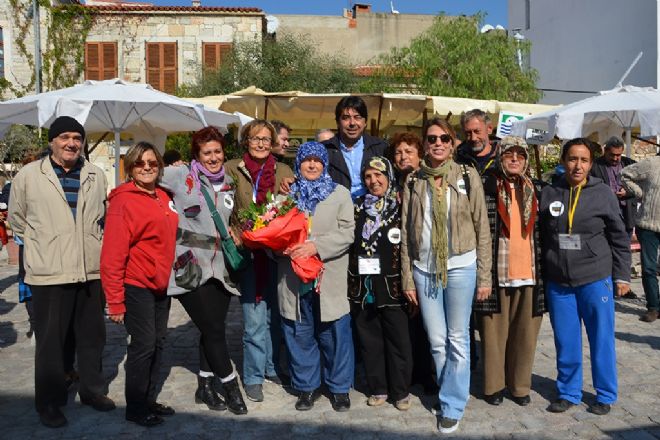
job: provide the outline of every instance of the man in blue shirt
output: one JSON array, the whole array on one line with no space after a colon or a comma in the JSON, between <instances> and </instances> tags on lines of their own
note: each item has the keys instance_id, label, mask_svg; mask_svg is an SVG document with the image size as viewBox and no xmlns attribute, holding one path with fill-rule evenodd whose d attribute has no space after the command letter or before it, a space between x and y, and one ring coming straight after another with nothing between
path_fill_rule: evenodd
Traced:
<instances>
[{"instance_id":1,"label":"man in blue shirt","mask_svg":"<svg viewBox=\"0 0 660 440\"><path fill-rule=\"evenodd\" d=\"M329 159L328 171L333 180L349 189L354 200L368 192L360 179L360 171L365 163L374 156L384 156L387 144L381 139L364 134L368 119L367 107L363 99L357 96L348 96L341 99L337 105L335 111L338 132L335 136L324 143L328 151Z\"/></svg>"}]
</instances>

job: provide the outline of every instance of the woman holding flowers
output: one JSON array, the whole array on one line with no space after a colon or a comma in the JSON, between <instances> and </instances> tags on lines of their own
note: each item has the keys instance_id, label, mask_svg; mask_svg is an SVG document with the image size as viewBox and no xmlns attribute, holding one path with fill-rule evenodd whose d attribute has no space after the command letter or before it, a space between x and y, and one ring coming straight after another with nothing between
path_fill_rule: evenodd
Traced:
<instances>
[{"instance_id":1,"label":"woman holding flowers","mask_svg":"<svg viewBox=\"0 0 660 440\"><path fill-rule=\"evenodd\" d=\"M457 429L469 397L470 375L470 355L469 322L476 286L478 299L486 298L491 293L491 239L482 183L478 174L472 167L462 168L452 160L455 135L452 127L443 119L435 118L427 123L424 130L426 156L419 171L409 174L404 191L402 209L402 240L401 255L403 291L409 302L418 303L429 339L439 387L439 412L438 429L443 433L451 433Z\"/></svg>"},{"instance_id":2,"label":"woman holding flowers","mask_svg":"<svg viewBox=\"0 0 660 440\"><path fill-rule=\"evenodd\" d=\"M382 406L389 397L398 410L408 410L412 402L409 393L412 365L412 356L405 299L401 290L400 267L400 246L401 238L399 204L393 167L385 157L375 156L368 161L360 175L368 193L356 202L356 228L355 239L350 253L348 294L365 367L370 396L367 401L368 406Z\"/></svg>"},{"instance_id":3,"label":"woman holding flowers","mask_svg":"<svg viewBox=\"0 0 660 440\"><path fill-rule=\"evenodd\" d=\"M176 256L168 293L177 297L200 332L200 370L195 398L196 403L205 403L211 410L229 410L236 414L246 414L247 410L230 360L225 333L225 323L231 297L238 294L236 276L227 266L221 247L220 235L212 217L212 209L218 212L222 222L227 225L234 203L234 191L232 177L226 173L224 165L224 138L215 127L207 127L193 134L191 151L193 159L190 166L165 167L162 186L172 193L179 219L179 227L177 234ZM226 393L226 401L222 401L213 388L213 375L219 378ZM206 202L204 192L214 201L214 206Z\"/></svg>"},{"instance_id":4,"label":"woman holding flowers","mask_svg":"<svg viewBox=\"0 0 660 440\"><path fill-rule=\"evenodd\" d=\"M321 376L332 394L331 399L333 410L346 412L350 407L349 391L352 385L354 370L354 358L349 303L346 295L347 287L348 251L354 236L354 220L353 205L349 191L344 187L333 182L328 173L328 155L324 146L316 142L309 142L300 146L295 160L296 180L291 186L290 195L299 209L307 214L309 234L306 242L292 246L284 252L285 257L278 259L278 288L279 308L282 318L282 328L289 356L289 366L293 387L299 394L295 407L301 411L312 409L317 396L316 392L321 383ZM318 255L324 265L324 271L318 279L304 284L292 269L291 259Z\"/></svg>"},{"instance_id":5,"label":"woman holding flowers","mask_svg":"<svg viewBox=\"0 0 660 440\"><path fill-rule=\"evenodd\" d=\"M269 258L264 250L253 250L252 259L245 271L241 274L240 289L244 324L243 343L243 383L247 398L258 403L264 399L262 388L264 380L282 384L279 375L279 349L281 342L281 332L279 328L279 316L277 308L276 280L277 264ZM271 151L278 141L278 137L273 126L265 120L256 119L243 126L241 130L241 142L245 150L242 158L230 160L226 165L227 171L236 181L236 200L235 213L241 212L253 204L261 205L267 203L268 194L276 194L284 178L293 178L293 173L287 165L277 162ZM232 217L232 224L238 232L238 215Z\"/></svg>"}]
</instances>

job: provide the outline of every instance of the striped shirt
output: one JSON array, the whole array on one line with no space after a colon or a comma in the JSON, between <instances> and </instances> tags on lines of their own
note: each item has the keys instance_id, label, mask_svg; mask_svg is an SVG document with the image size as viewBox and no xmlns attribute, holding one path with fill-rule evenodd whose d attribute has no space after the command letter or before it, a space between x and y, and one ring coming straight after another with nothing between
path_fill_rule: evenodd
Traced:
<instances>
[{"instance_id":1,"label":"striped shirt","mask_svg":"<svg viewBox=\"0 0 660 440\"><path fill-rule=\"evenodd\" d=\"M75 222L76 216L79 188L80 190L80 178L83 161L81 158L72 169L67 172L50 157L51 164L59 180L67 202L71 210Z\"/></svg>"}]
</instances>

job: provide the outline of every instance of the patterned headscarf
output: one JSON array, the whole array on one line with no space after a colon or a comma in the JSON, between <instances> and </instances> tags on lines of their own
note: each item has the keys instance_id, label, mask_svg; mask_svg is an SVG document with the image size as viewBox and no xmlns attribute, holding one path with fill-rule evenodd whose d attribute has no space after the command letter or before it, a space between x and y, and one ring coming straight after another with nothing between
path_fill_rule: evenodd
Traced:
<instances>
[{"instance_id":1,"label":"patterned headscarf","mask_svg":"<svg viewBox=\"0 0 660 440\"><path fill-rule=\"evenodd\" d=\"M328 168L329 162L327 150L323 144L313 141L302 144L299 148L296 156L295 165L295 169L296 181L291 185L290 192L299 209L313 214L318 203L324 200L333 192L337 185L332 179L328 173ZM309 181L303 177L300 168L302 162L311 157L318 158L323 164L323 170L318 179Z\"/></svg>"},{"instance_id":2,"label":"patterned headscarf","mask_svg":"<svg viewBox=\"0 0 660 440\"><path fill-rule=\"evenodd\" d=\"M380 156L374 156L365 165L361 171L361 176L362 182L366 185L364 176L368 169L374 169L380 172L386 176L388 180L388 188L382 196L378 197L368 193L364 197L363 201L357 208L358 212L364 210L366 214L366 219L363 226L361 234L361 247L368 250L373 246L378 239L380 230L389 225L398 221L399 217L399 208L395 177L393 168L388 159Z\"/></svg>"},{"instance_id":3,"label":"patterned headscarf","mask_svg":"<svg viewBox=\"0 0 660 440\"><path fill-rule=\"evenodd\" d=\"M512 199L513 195L510 183L518 184L522 191L522 228L525 236L529 236L532 230L535 221L538 201L536 197L534 184L526 174L529 164L529 160L528 146L522 137L506 136L500 142L500 156L507 151L516 147L520 148L524 151L524 155L526 159L525 167L520 175L514 176L506 174L501 157L499 162L503 179L497 178L497 188L498 196L497 209L503 224L503 233L508 239L510 231L510 222Z\"/></svg>"}]
</instances>

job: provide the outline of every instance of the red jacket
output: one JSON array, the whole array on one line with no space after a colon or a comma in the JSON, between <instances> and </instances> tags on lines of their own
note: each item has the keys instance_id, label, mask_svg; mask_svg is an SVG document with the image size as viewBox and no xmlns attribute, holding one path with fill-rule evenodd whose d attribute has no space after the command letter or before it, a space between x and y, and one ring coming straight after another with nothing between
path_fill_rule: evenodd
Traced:
<instances>
[{"instance_id":1,"label":"red jacket","mask_svg":"<svg viewBox=\"0 0 660 440\"><path fill-rule=\"evenodd\" d=\"M178 224L178 214L174 209L169 195L158 187L155 196L138 189L132 181L121 185L112 191L108 197L109 205L105 222L105 230L101 255L101 279L106 298L109 314L125 313L124 295L124 283L148 289L155 294L166 294L175 254L176 231Z\"/></svg>"}]
</instances>

